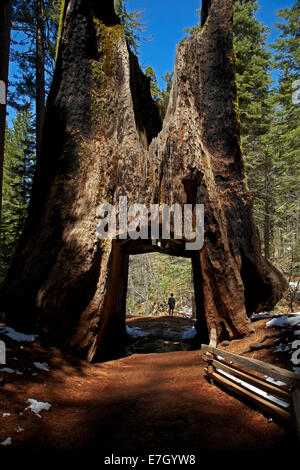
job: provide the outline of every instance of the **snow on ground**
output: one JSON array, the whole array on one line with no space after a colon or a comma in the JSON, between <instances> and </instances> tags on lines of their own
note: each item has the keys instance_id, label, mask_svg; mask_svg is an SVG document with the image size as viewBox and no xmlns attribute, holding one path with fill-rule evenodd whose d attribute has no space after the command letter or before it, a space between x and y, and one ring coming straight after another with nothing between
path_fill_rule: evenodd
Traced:
<instances>
[{"instance_id":1,"label":"snow on ground","mask_svg":"<svg viewBox=\"0 0 300 470\"><path fill-rule=\"evenodd\" d=\"M29 403L29 405L24 411L31 409L38 417L42 418L43 417L39 414L41 410L46 410L48 411L51 407L52 405L46 402L40 402L34 399L31 398L27 400L27 403Z\"/></svg>"},{"instance_id":2,"label":"snow on ground","mask_svg":"<svg viewBox=\"0 0 300 470\"><path fill-rule=\"evenodd\" d=\"M295 289L296 288L297 288L297 292L300 292L300 282L289 282L289 286L290 286Z\"/></svg>"},{"instance_id":3,"label":"snow on ground","mask_svg":"<svg viewBox=\"0 0 300 470\"><path fill-rule=\"evenodd\" d=\"M286 402L272 395L271 395L264 391L258 388L253 385L246 382L220 369L217 369L218 373L219 373L229 378L233 381L244 386L246 388L250 390L255 392L257 394L264 397L273 402L280 405L280 406L287 407L290 405Z\"/></svg>"},{"instance_id":4,"label":"snow on ground","mask_svg":"<svg viewBox=\"0 0 300 470\"><path fill-rule=\"evenodd\" d=\"M265 376L267 382L269 382L280 387L280 386L287 385L287 384L279 380L277 380L271 377Z\"/></svg>"},{"instance_id":5,"label":"snow on ground","mask_svg":"<svg viewBox=\"0 0 300 470\"><path fill-rule=\"evenodd\" d=\"M296 326L300 326L300 312L295 312L295 313L278 317L273 319L266 323L266 328L270 327L285 328L291 328L292 333L292 328ZM274 352L287 352L291 354L296 351L297 344L295 344L299 342L296 338L293 342L289 342L285 344L281 343L277 346ZM300 368L291 355L291 360L293 363L293 371L298 374L300 374ZM294 335L298 335L300 332L300 330L293 330Z\"/></svg>"},{"instance_id":6,"label":"snow on ground","mask_svg":"<svg viewBox=\"0 0 300 470\"><path fill-rule=\"evenodd\" d=\"M30 335L21 333L16 331L12 328L8 327L0 327L0 334L2 334L8 337L13 340L20 342L31 342L35 341L38 336L39 335Z\"/></svg>"},{"instance_id":7,"label":"snow on ground","mask_svg":"<svg viewBox=\"0 0 300 470\"><path fill-rule=\"evenodd\" d=\"M193 314L192 309L192 308L187 306L183 306L179 312L180 314L184 314L184 315L192 317Z\"/></svg>"},{"instance_id":8,"label":"snow on ground","mask_svg":"<svg viewBox=\"0 0 300 470\"><path fill-rule=\"evenodd\" d=\"M10 413L3 413L2 415L3 417L7 417L10 416Z\"/></svg>"},{"instance_id":9,"label":"snow on ground","mask_svg":"<svg viewBox=\"0 0 300 470\"><path fill-rule=\"evenodd\" d=\"M0 443L2 446L7 446L12 444L12 439L13 438L9 437L8 438Z\"/></svg>"},{"instance_id":10,"label":"snow on ground","mask_svg":"<svg viewBox=\"0 0 300 470\"><path fill-rule=\"evenodd\" d=\"M141 328L137 327L130 327L126 326L126 330L127 334L133 338L144 337L145 337L151 334L148 332L142 331Z\"/></svg>"},{"instance_id":11,"label":"snow on ground","mask_svg":"<svg viewBox=\"0 0 300 470\"><path fill-rule=\"evenodd\" d=\"M182 335L182 340L191 339L196 336L197 332L197 330L193 327L192 327L185 329L185 330Z\"/></svg>"},{"instance_id":12,"label":"snow on ground","mask_svg":"<svg viewBox=\"0 0 300 470\"><path fill-rule=\"evenodd\" d=\"M33 363L35 367L39 369L44 371L48 371L50 370L48 364L46 362L40 363L42 362L35 362Z\"/></svg>"},{"instance_id":13,"label":"snow on ground","mask_svg":"<svg viewBox=\"0 0 300 470\"><path fill-rule=\"evenodd\" d=\"M4 372L12 374L15 373L17 375L23 375L23 373L18 370L16 370L9 368L5 367L5 368L0 369L0 372Z\"/></svg>"},{"instance_id":14,"label":"snow on ground","mask_svg":"<svg viewBox=\"0 0 300 470\"><path fill-rule=\"evenodd\" d=\"M291 347L292 343L285 344L281 343L276 347L277 348L273 351L276 352L284 352L291 351L292 348Z\"/></svg>"},{"instance_id":15,"label":"snow on ground","mask_svg":"<svg viewBox=\"0 0 300 470\"><path fill-rule=\"evenodd\" d=\"M280 327L278 328L285 327L292 327L298 324L300 324L300 312L296 312L296 313L291 314L278 317L273 319L266 323L266 327Z\"/></svg>"}]
</instances>

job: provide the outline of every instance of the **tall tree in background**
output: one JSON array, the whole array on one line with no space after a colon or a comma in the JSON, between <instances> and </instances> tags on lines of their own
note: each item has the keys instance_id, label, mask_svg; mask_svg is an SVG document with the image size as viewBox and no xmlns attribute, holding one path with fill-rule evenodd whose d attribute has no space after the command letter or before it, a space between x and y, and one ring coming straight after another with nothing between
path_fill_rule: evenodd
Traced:
<instances>
[{"instance_id":1,"label":"tall tree in background","mask_svg":"<svg viewBox=\"0 0 300 470\"><path fill-rule=\"evenodd\" d=\"M245 2L241 0L236 0L234 7L233 27L236 58L236 77L237 81L239 114L241 125L241 139L247 172L248 183L254 199L254 212L256 220L261 230L265 256L270 259L273 232L274 214L275 200L274 202L275 189L274 184L275 178L271 144L266 138L269 132L274 109L272 103L270 90L272 82L271 75L271 54L267 48L266 42L268 31L256 18L255 14L258 9L258 1Z\"/></svg>"},{"instance_id":2,"label":"tall tree in background","mask_svg":"<svg viewBox=\"0 0 300 470\"><path fill-rule=\"evenodd\" d=\"M151 95L154 100L154 101L158 101L160 97L161 93L161 91L159 87L158 86L157 78L155 73L152 67L150 66L148 66L145 70L145 74L150 80L150 87Z\"/></svg>"},{"instance_id":3,"label":"tall tree in background","mask_svg":"<svg viewBox=\"0 0 300 470\"><path fill-rule=\"evenodd\" d=\"M33 119L29 110L29 105L19 112L13 122L13 127L7 130L7 135L5 145L4 178L3 181L3 205L2 222L3 234L0 245L0 277L2 278L9 265L15 250L17 243L25 222L32 184L35 165L35 141Z\"/></svg>"},{"instance_id":4,"label":"tall tree in background","mask_svg":"<svg viewBox=\"0 0 300 470\"><path fill-rule=\"evenodd\" d=\"M150 80L150 86L151 96L158 106L161 118L163 120L166 114L167 109L170 96L170 92L172 87L173 73L167 72L162 78L166 84L166 89L161 89L159 88L156 75L152 67L148 66L145 70L145 74Z\"/></svg>"},{"instance_id":5,"label":"tall tree in background","mask_svg":"<svg viewBox=\"0 0 300 470\"><path fill-rule=\"evenodd\" d=\"M277 12L278 17L286 21L276 24L280 32L280 36L276 39L274 47L275 53L275 60L274 67L279 70L278 86L275 93L276 112L276 126L272 126L273 139L276 144L278 163L281 174L279 192L278 220L277 224L279 232L278 241L279 248L277 256L285 258L288 252L294 270L299 274L300 270L300 250L298 237L299 229L299 183L300 169L299 165L300 131L300 104L296 97L296 88L300 89L300 0L297 0L290 8L286 8Z\"/></svg>"},{"instance_id":6,"label":"tall tree in background","mask_svg":"<svg viewBox=\"0 0 300 470\"><path fill-rule=\"evenodd\" d=\"M36 121L36 147L38 156L42 134L42 130L45 108L45 99L48 92L53 73L55 53L55 46L57 35L59 16L60 0L14 0L13 24L14 36L12 43L12 60L17 64L19 72L15 77L11 84L10 103L19 110L28 100L35 101Z\"/></svg>"},{"instance_id":7,"label":"tall tree in background","mask_svg":"<svg viewBox=\"0 0 300 470\"><path fill-rule=\"evenodd\" d=\"M126 37L129 45L135 54L139 53L138 49L141 45L142 40L143 41L151 39L145 35L147 28L147 23L143 21L143 16L144 12L138 9L131 12L127 12L126 5L127 0L115 0L114 2L115 10L120 19L121 23L124 28Z\"/></svg>"},{"instance_id":8,"label":"tall tree in background","mask_svg":"<svg viewBox=\"0 0 300 470\"><path fill-rule=\"evenodd\" d=\"M11 0L2 0L0 7L0 81L1 93L0 100L0 240L1 238L1 218L2 196L3 169L4 149L4 145L6 122L6 99L8 80L9 59L10 43L11 22L12 4Z\"/></svg>"},{"instance_id":9,"label":"tall tree in background","mask_svg":"<svg viewBox=\"0 0 300 470\"><path fill-rule=\"evenodd\" d=\"M35 66L36 70L36 142L37 158L39 158L39 154L40 150L42 135L42 131L45 109L45 94L46 96L45 87L45 43L44 6L44 0L37 0L36 3L36 62Z\"/></svg>"}]
</instances>

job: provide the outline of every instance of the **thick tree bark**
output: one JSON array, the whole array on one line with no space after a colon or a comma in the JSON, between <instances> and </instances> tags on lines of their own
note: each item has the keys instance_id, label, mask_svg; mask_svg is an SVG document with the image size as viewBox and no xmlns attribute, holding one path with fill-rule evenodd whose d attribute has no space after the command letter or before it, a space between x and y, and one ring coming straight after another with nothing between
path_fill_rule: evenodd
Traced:
<instances>
[{"instance_id":1,"label":"thick tree bark","mask_svg":"<svg viewBox=\"0 0 300 470\"><path fill-rule=\"evenodd\" d=\"M113 0L99 3L95 0L68 0L54 79L48 101L43 138L27 223L12 265L0 292L0 302L11 324L23 329L38 324L41 335L54 343L77 352L90 360L101 357L119 347L125 332L125 309L129 255L153 250L192 258L197 316L197 325L202 341L207 341L211 329L215 328L219 340L236 338L250 333L252 329L247 314L271 308L281 297L286 287L285 278L261 256L259 235L252 214L252 204L245 178L239 140L239 127L236 112L236 93L232 31L232 0L214 0L207 9L203 28L197 36L181 42L177 50L174 78L166 117L162 127L157 109L151 98L149 81L140 70L137 60L127 47L123 29L113 11ZM116 206L123 195L128 197L128 206L134 203L153 204L205 204L205 240L203 249L189 253L173 236L154 247L150 240L98 240L96 234L98 204L110 202Z\"/></svg>"},{"instance_id":2,"label":"thick tree bark","mask_svg":"<svg viewBox=\"0 0 300 470\"><path fill-rule=\"evenodd\" d=\"M10 43L11 23L12 4L11 0L2 0L0 7L0 82L1 89L0 116L0 238L1 236L2 189L3 177L4 151L5 132L6 122L6 99L8 82L9 60Z\"/></svg>"},{"instance_id":3,"label":"thick tree bark","mask_svg":"<svg viewBox=\"0 0 300 470\"><path fill-rule=\"evenodd\" d=\"M41 145L42 133L45 111L45 63L44 40L45 31L44 30L45 27L44 22L44 0L37 0L36 7L36 78L36 148L37 158L39 158L40 151Z\"/></svg>"}]
</instances>

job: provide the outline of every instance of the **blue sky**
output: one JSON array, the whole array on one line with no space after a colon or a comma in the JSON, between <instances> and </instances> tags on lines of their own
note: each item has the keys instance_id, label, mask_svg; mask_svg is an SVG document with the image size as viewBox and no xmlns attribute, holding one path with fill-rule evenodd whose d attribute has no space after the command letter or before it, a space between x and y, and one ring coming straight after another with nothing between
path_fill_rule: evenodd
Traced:
<instances>
[{"instance_id":1,"label":"blue sky","mask_svg":"<svg viewBox=\"0 0 300 470\"><path fill-rule=\"evenodd\" d=\"M152 36L152 42L144 42L140 50L140 55L139 59L142 66L152 66L158 78L159 86L165 86L160 77L167 72L171 72L174 66L176 46L185 35L182 31L186 28L195 25L199 18L196 14L196 10L201 8L201 0L127 0L127 10L131 11L136 9L145 10L144 14L144 18L148 22L148 34ZM275 12L280 9L292 6L295 0L259 0L261 7L257 14L257 18L266 25L272 28L269 42L274 40L277 34L277 30L274 26L274 22L281 22L276 16Z\"/></svg>"},{"instance_id":2,"label":"blue sky","mask_svg":"<svg viewBox=\"0 0 300 470\"><path fill-rule=\"evenodd\" d=\"M188 27L194 26L199 20L196 10L201 8L201 0L127 0L127 8L129 12L136 9L144 10L144 20L148 22L147 34L152 36L151 42L143 42L140 51L139 61L142 67L152 66L157 76L159 86L163 88L165 84L161 77L167 72L172 72L174 67L176 46L185 36L183 30ZM295 0L259 0L261 7L257 14L259 20L271 28L271 32L269 42L273 42L275 37L278 35L278 30L274 27L274 23L282 21L276 17L275 12L280 9L293 6ZM15 110L9 108L8 122L10 126L11 121L15 114ZM10 77L16 72L16 67L11 63L10 70ZM274 73L274 80L277 76L276 70Z\"/></svg>"}]
</instances>

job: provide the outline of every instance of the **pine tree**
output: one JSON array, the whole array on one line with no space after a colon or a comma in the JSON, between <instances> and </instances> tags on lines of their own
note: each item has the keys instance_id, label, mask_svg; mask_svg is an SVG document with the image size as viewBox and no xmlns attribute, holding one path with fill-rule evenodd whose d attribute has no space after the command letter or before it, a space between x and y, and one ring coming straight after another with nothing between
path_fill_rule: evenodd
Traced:
<instances>
[{"instance_id":1,"label":"pine tree","mask_svg":"<svg viewBox=\"0 0 300 470\"><path fill-rule=\"evenodd\" d=\"M264 253L268 259L272 255L273 233L276 201L275 168L272 142L269 138L269 133L272 123L274 112L271 89L272 82L271 69L271 54L268 50L266 42L269 30L256 19L255 14L258 9L257 1L246 2L242 0L236 0L234 6L233 27L236 64L236 74L238 97L238 107L241 126L241 140L246 167L248 182L254 201L254 214L259 227L263 241Z\"/></svg>"},{"instance_id":2,"label":"pine tree","mask_svg":"<svg viewBox=\"0 0 300 470\"><path fill-rule=\"evenodd\" d=\"M2 0L0 7L0 82L1 91L0 102L0 222L1 220L1 208L2 194L3 172L4 147L4 143L6 124L6 98L8 82L9 57L10 45L11 22L12 6L11 0ZM0 240L1 238L1 223L0 225Z\"/></svg>"},{"instance_id":3,"label":"pine tree","mask_svg":"<svg viewBox=\"0 0 300 470\"><path fill-rule=\"evenodd\" d=\"M13 23L13 30L18 32L17 36L15 35L12 41L12 50L11 59L18 65L18 73L11 85L10 96L10 104L18 109L29 99L35 101L36 113L36 142L37 154L39 153L45 107L45 101L53 74L55 54L55 46L57 34L59 14L60 0L14 0Z\"/></svg>"},{"instance_id":4,"label":"pine tree","mask_svg":"<svg viewBox=\"0 0 300 470\"><path fill-rule=\"evenodd\" d=\"M143 17L144 11L138 9L131 12L127 12L126 5L127 0L114 0L115 10L120 19L121 23L124 27L126 38L130 47L136 55L139 53L139 49L142 41L149 40L150 38L145 36L147 28L147 23L143 21Z\"/></svg>"},{"instance_id":5,"label":"pine tree","mask_svg":"<svg viewBox=\"0 0 300 470\"><path fill-rule=\"evenodd\" d=\"M281 33L274 43L275 59L274 66L279 72L278 86L275 93L276 113L276 127L273 127L273 138L276 143L277 158L280 171L280 186L277 191L280 202L278 208L278 219L277 224L279 233L278 238L278 256L289 257L294 270L299 274L300 268L300 249L297 235L299 231L299 180L300 170L299 165L300 149L300 102L296 99L297 91L297 85L300 89L300 1L297 0L292 7L283 9L277 12L278 17L284 19L284 23L275 24Z\"/></svg>"},{"instance_id":6,"label":"pine tree","mask_svg":"<svg viewBox=\"0 0 300 470\"><path fill-rule=\"evenodd\" d=\"M166 88L162 90L161 89L160 98L160 103L161 115L163 119L166 114L168 105L170 97L171 87L172 89L173 77L173 72L171 73L167 72L162 78L165 82L166 84Z\"/></svg>"},{"instance_id":7,"label":"pine tree","mask_svg":"<svg viewBox=\"0 0 300 470\"><path fill-rule=\"evenodd\" d=\"M195 26L186 28L183 32L189 35L190 36L195 36L201 29L201 9L197 9L199 10L196 10L196 14L200 17L199 20L199 24L198 22Z\"/></svg>"},{"instance_id":8,"label":"pine tree","mask_svg":"<svg viewBox=\"0 0 300 470\"><path fill-rule=\"evenodd\" d=\"M150 66L145 69L145 74L150 80L150 87L151 95L155 102L159 100L161 95L161 91L159 87L158 86L157 78L155 73L152 67Z\"/></svg>"},{"instance_id":9,"label":"pine tree","mask_svg":"<svg viewBox=\"0 0 300 470\"><path fill-rule=\"evenodd\" d=\"M32 184L33 176L35 165L35 145L33 119L29 110L29 105L23 111L19 111L13 123L13 127L7 130L7 136L5 144L4 176L3 183L3 200L2 223L3 236L1 239L0 270L0 277L2 277L9 265L25 222Z\"/></svg>"}]
</instances>

